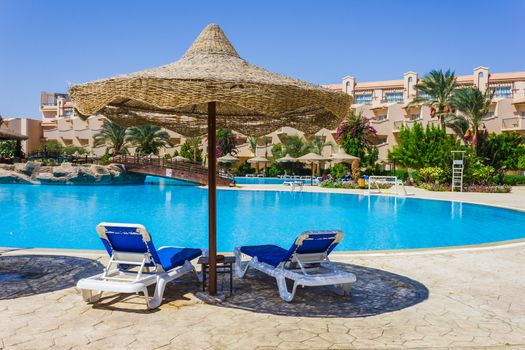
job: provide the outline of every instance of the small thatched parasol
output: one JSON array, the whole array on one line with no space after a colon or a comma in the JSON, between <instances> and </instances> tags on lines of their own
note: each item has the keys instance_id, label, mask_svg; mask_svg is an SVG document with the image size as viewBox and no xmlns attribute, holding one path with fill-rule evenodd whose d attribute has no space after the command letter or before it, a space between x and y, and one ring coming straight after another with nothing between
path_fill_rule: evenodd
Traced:
<instances>
[{"instance_id":1,"label":"small thatched parasol","mask_svg":"<svg viewBox=\"0 0 525 350\"><path fill-rule=\"evenodd\" d=\"M318 164L322 162L329 160L328 159L322 156L312 152L298 158L297 160L303 162L310 163L311 165L312 170L311 177L311 183L313 184L314 169L314 164L320 165Z\"/></svg>"},{"instance_id":2,"label":"small thatched parasol","mask_svg":"<svg viewBox=\"0 0 525 350\"><path fill-rule=\"evenodd\" d=\"M267 165L266 164L266 163L270 163L270 160L260 156L255 156L255 157L248 159L247 162L253 164L258 164L256 165L257 169L257 173L259 173L260 169L259 164Z\"/></svg>"},{"instance_id":3,"label":"small thatched parasol","mask_svg":"<svg viewBox=\"0 0 525 350\"><path fill-rule=\"evenodd\" d=\"M216 294L216 162L215 147L217 122L222 127L235 130L247 135L264 135L279 127L290 126L312 133L323 127L335 128L351 105L351 97L343 92L336 92L311 84L277 74L251 64L240 57L217 24L210 24L202 32L182 58L175 63L139 72L71 86L70 93L73 104L81 116L101 113L113 121L126 126L141 124L157 124L187 136L208 134L209 234L210 294Z\"/></svg>"},{"instance_id":4,"label":"small thatched parasol","mask_svg":"<svg viewBox=\"0 0 525 350\"><path fill-rule=\"evenodd\" d=\"M360 158L358 157L347 154L342 148L339 148L338 152L332 155L330 158L333 162L340 163L350 163L350 164L355 160L360 160Z\"/></svg>"},{"instance_id":5,"label":"small thatched parasol","mask_svg":"<svg viewBox=\"0 0 525 350\"><path fill-rule=\"evenodd\" d=\"M227 155L220 157L216 160L221 163L234 163L238 161L239 159L235 157L230 154L227 154Z\"/></svg>"},{"instance_id":6,"label":"small thatched parasol","mask_svg":"<svg viewBox=\"0 0 525 350\"><path fill-rule=\"evenodd\" d=\"M288 154L285 155L287 156L277 159L277 162L282 163L288 163L297 162L297 158L292 157Z\"/></svg>"},{"instance_id":7,"label":"small thatched parasol","mask_svg":"<svg viewBox=\"0 0 525 350\"><path fill-rule=\"evenodd\" d=\"M23 135L6 128L1 128L0 126L0 140L13 140L20 141L27 140L28 136Z\"/></svg>"}]
</instances>

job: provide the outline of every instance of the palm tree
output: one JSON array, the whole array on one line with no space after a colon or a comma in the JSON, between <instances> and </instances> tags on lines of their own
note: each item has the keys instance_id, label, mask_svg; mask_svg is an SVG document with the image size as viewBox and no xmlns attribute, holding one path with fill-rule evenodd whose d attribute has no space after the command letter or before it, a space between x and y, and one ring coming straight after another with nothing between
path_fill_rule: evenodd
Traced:
<instances>
[{"instance_id":1,"label":"palm tree","mask_svg":"<svg viewBox=\"0 0 525 350\"><path fill-rule=\"evenodd\" d=\"M301 137L297 135L288 135L282 138L282 146L285 154L289 154L293 157L299 157L306 154L310 151L310 145Z\"/></svg>"},{"instance_id":2,"label":"palm tree","mask_svg":"<svg viewBox=\"0 0 525 350\"><path fill-rule=\"evenodd\" d=\"M416 105L420 104L430 106L432 117L436 116L439 120L441 128L445 129L447 125L447 119L452 116L451 97L457 85L457 80L454 72L449 69L445 73L441 70L432 70L417 84L415 86L419 91L424 93L426 96L416 96L409 105Z\"/></svg>"},{"instance_id":3,"label":"palm tree","mask_svg":"<svg viewBox=\"0 0 525 350\"><path fill-rule=\"evenodd\" d=\"M256 156L257 142L257 137L256 137L253 136L248 138L249 147L252 153Z\"/></svg>"},{"instance_id":4,"label":"palm tree","mask_svg":"<svg viewBox=\"0 0 525 350\"><path fill-rule=\"evenodd\" d=\"M201 138L197 136L193 137L188 138L186 142L188 143L193 151L193 161L196 162L197 162L198 158L198 153L201 142Z\"/></svg>"},{"instance_id":5,"label":"palm tree","mask_svg":"<svg viewBox=\"0 0 525 350\"><path fill-rule=\"evenodd\" d=\"M465 140L471 144L475 152L476 151L480 135L480 128L484 119L489 111L493 93L488 88L484 93L476 87L469 87L456 90L452 98L452 106L462 113L461 115L456 115L455 119L462 119L468 123L468 128L465 134Z\"/></svg>"},{"instance_id":6,"label":"palm tree","mask_svg":"<svg viewBox=\"0 0 525 350\"><path fill-rule=\"evenodd\" d=\"M126 132L126 140L137 147L135 152L145 155L153 154L157 155L161 147L172 146L168 132L164 130L159 126L155 125L141 125L128 128Z\"/></svg>"},{"instance_id":7,"label":"palm tree","mask_svg":"<svg viewBox=\"0 0 525 350\"><path fill-rule=\"evenodd\" d=\"M325 141L322 136L314 136L314 137L310 142L310 150L315 153L319 155L321 155L323 150L326 146L330 146L332 151L335 145L331 142L325 142Z\"/></svg>"},{"instance_id":8,"label":"palm tree","mask_svg":"<svg viewBox=\"0 0 525 350\"><path fill-rule=\"evenodd\" d=\"M105 120L102 126L101 131L94 136L94 147L106 145L113 155L123 154L127 154L128 152L126 145L126 128L119 125L109 120Z\"/></svg>"}]
</instances>

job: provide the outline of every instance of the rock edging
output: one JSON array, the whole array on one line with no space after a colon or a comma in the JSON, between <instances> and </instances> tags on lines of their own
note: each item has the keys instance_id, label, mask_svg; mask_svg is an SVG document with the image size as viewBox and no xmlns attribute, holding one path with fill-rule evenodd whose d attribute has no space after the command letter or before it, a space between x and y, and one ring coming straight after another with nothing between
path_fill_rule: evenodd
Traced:
<instances>
[{"instance_id":1,"label":"rock edging","mask_svg":"<svg viewBox=\"0 0 525 350\"><path fill-rule=\"evenodd\" d=\"M99 185L122 184L134 184L143 183L145 179L145 175L128 173L122 164L110 164L106 166L93 164L75 165L65 162L58 166L45 166L41 163L37 162L28 162L11 165L0 164L0 184L17 184L70 185Z\"/></svg>"}]
</instances>

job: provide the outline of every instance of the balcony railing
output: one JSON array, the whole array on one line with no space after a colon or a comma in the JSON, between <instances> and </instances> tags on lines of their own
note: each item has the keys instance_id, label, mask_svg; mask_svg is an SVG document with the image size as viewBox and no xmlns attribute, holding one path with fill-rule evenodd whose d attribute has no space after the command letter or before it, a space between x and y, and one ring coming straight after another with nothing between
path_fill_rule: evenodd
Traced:
<instances>
[{"instance_id":1,"label":"balcony railing","mask_svg":"<svg viewBox=\"0 0 525 350\"><path fill-rule=\"evenodd\" d=\"M406 121L394 121L393 126L393 130L395 131L399 131L404 127L408 127L408 122Z\"/></svg>"},{"instance_id":2,"label":"balcony railing","mask_svg":"<svg viewBox=\"0 0 525 350\"><path fill-rule=\"evenodd\" d=\"M506 118L502 119L502 130L525 130L525 118L523 117L513 117L511 118Z\"/></svg>"}]
</instances>

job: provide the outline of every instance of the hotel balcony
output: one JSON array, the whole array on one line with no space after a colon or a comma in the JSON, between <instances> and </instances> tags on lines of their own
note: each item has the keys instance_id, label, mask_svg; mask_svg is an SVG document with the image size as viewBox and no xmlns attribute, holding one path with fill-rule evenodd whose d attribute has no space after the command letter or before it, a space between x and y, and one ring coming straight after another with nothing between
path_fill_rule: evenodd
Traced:
<instances>
[{"instance_id":1,"label":"hotel balcony","mask_svg":"<svg viewBox=\"0 0 525 350\"><path fill-rule=\"evenodd\" d=\"M508 131L525 131L525 117L512 117L510 118L506 118L502 119L502 125L501 129L503 132Z\"/></svg>"},{"instance_id":2,"label":"hotel balcony","mask_svg":"<svg viewBox=\"0 0 525 350\"><path fill-rule=\"evenodd\" d=\"M395 133L396 133L400 132L403 127L409 127L413 124L412 123L411 121L394 121L393 124L393 128L392 132Z\"/></svg>"}]
</instances>

